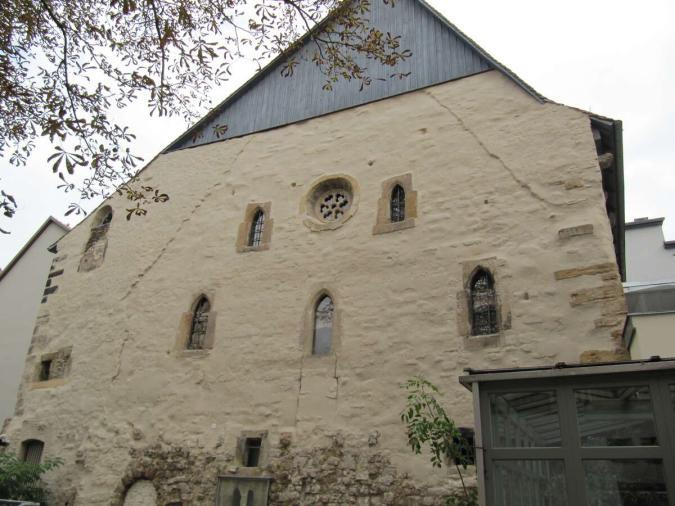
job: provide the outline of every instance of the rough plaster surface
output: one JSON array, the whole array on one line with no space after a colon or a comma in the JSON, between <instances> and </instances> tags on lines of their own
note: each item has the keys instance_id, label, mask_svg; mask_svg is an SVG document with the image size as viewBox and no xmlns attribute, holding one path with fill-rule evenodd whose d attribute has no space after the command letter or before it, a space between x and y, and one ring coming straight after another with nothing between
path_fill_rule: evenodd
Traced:
<instances>
[{"instance_id":1,"label":"rough plaster surface","mask_svg":"<svg viewBox=\"0 0 675 506\"><path fill-rule=\"evenodd\" d=\"M244 430L268 430L270 448L278 448L289 434L292 452L311 452L331 445L327 435L338 434L352 447L376 429L377 451L395 482L390 488L398 491L408 479L417 488L408 504L435 504L436 497L450 487L447 471L433 470L426 456L412 457L399 416L405 400L399 385L408 377L421 373L443 389L443 401L460 426L473 426L471 395L456 381L463 369L526 366L578 360L584 352L601 350L604 356L619 352L620 316L625 310L618 277L588 271L556 281L556 272L615 263L600 174L588 116L564 106L536 102L494 71L266 132L159 156L142 175L171 196L169 203L154 207L148 217L124 223L124 199L109 201L115 211L104 262L92 272L76 272L90 230L87 219L59 243L60 253L67 254L60 288L41 309L49 320L40 330L41 340L27 360L27 376L37 355L72 345L72 370L63 386L30 391L23 385L19 414L7 426L14 445L29 437L45 440L45 456L60 455L67 463L48 478L57 494L76 497L75 505L120 505L124 487L137 477L153 480L160 496L185 504L205 504L194 499L188 473L199 472L204 482L198 493L213 497L217 473L239 472L234 454L238 435ZM469 346L458 331L457 292L462 289L463 265L484 258L495 259L501 299L510 301L510 325L493 345ZM331 174L348 174L358 182L359 208L352 218L337 230L314 232L304 226L300 202L312 181ZM372 235L383 180L411 172L418 198L415 227L383 235ZM341 322L339 353L314 358L306 351L307 306L321 289L330 289ZM174 349L181 318L199 293L210 293L218 316L212 349L191 355ZM237 228L249 202L271 202L274 232L268 251L236 253ZM162 471L163 453L143 458L143 449L155 446L183 448L196 461L176 461L188 484L174 485ZM306 480L306 465L273 451L264 473L296 465L295 480ZM329 497L339 497L339 487L358 487L360 483L320 481ZM562 237L560 229L592 225L592 233ZM274 489L272 504L299 505L294 498ZM371 501L366 491L358 504L395 504L383 496Z\"/></svg>"}]
</instances>

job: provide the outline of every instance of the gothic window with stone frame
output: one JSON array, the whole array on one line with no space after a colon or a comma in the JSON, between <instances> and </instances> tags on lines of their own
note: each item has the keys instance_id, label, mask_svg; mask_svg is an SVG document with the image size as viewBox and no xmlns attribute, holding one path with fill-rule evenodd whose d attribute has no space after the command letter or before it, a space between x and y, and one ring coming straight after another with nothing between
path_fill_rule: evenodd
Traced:
<instances>
[{"instance_id":1,"label":"gothic window with stone frame","mask_svg":"<svg viewBox=\"0 0 675 506\"><path fill-rule=\"evenodd\" d=\"M79 271L89 271L94 269L102 264L104 259L107 247L107 236L113 216L113 209L109 206L105 206L100 209L96 215L80 262Z\"/></svg>"},{"instance_id":2,"label":"gothic window with stone frame","mask_svg":"<svg viewBox=\"0 0 675 506\"><path fill-rule=\"evenodd\" d=\"M205 342L207 334L210 309L210 303L207 297L202 294L195 305L192 317L192 323L189 337L187 345L187 349L192 350L200 350L205 348Z\"/></svg>"},{"instance_id":3,"label":"gothic window with stone frame","mask_svg":"<svg viewBox=\"0 0 675 506\"><path fill-rule=\"evenodd\" d=\"M106 206L100 210L94 225L91 229L90 236L85 247L85 251L89 250L95 244L106 236L113 217L113 212L110 206Z\"/></svg>"},{"instance_id":4,"label":"gothic window with stone frame","mask_svg":"<svg viewBox=\"0 0 675 506\"><path fill-rule=\"evenodd\" d=\"M390 204L390 219L392 223L401 222L405 220L405 191L401 185L396 184L393 189L391 193Z\"/></svg>"},{"instance_id":5,"label":"gothic window with stone frame","mask_svg":"<svg viewBox=\"0 0 675 506\"><path fill-rule=\"evenodd\" d=\"M334 318L334 306L332 298L325 293L317 302L314 313L314 327L312 349L312 355L323 355L331 353L332 349L333 328Z\"/></svg>"},{"instance_id":6,"label":"gothic window with stone frame","mask_svg":"<svg viewBox=\"0 0 675 506\"><path fill-rule=\"evenodd\" d=\"M470 282L470 304L469 311L470 311L472 335L476 336L494 334L498 332L497 300L495 287L493 278L489 271L483 268L479 268L473 275Z\"/></svg>"},{"instance_id":7,"label":"gothic window with stone frame","mask_svg":"<svg viewBox=\"0 0 675 506\"><path fill-rule=\"evenodd\" d=\"M263 234L265 222L265 214L262 209L258 209L255 214L253 219L251 223L251 227L249 232L248 245L250 247L257 247L261 245Z\"/></svg>"}]
</instances>

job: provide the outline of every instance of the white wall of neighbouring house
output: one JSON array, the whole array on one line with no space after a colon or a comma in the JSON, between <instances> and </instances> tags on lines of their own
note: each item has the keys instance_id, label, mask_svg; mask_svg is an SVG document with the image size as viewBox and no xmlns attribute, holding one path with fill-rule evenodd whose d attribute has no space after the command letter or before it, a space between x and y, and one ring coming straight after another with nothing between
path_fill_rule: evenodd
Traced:
<instances>
[{"instance_id":1,"label":"white wall of neighbouring house","mask_svg":"<svg viewBox=\"0 0 675 506\"><path fill-rule=\"evenodd\" d=\"M672 331L675 326L675 313L666 313L664 314L654 314L636 315L631 317L632 322L635 329L635 333L630 345L630 354L632 359L648 359L653 356L659 356L663 358L675 357L675 336Z\"/></svg>"},{"instance_id":2,"label":"white wall of neighbouring house","mask_svg":"<svg viewBox=\"0 0 675 506\"><path fill-rule=\"evenodd\" d=\"M625 235L626 253L626 265L627 285L640 284L669 281L675 281L675 249L666 249L662 227L663 219L653 219L649 224L638 226L627 223Z\"/></svg>"},{"instance_id":3,"label":"white wall of neighbouring house","mask_svg":"<svg viewBox=\"0 0 675 506\"><path fill-rule=\"evenodd\" d=\"M46 224L42 225L27 245L7 267L0 278L0 424L13 414L18 388L25 365L25 357L31 341L36 317L42 298L53 255L47 249L67 231L61 225L50 219Z\"/></svg>"}]
</instances>

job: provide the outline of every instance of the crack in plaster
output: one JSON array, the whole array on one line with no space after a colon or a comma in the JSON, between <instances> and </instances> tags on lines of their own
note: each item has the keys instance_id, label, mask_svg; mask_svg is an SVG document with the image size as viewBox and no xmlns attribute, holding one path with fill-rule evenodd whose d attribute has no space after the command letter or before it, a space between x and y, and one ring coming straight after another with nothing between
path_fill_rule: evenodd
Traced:
<instances>
[{"instance_id":1,"label":"crack in plaster","mask_svg":"<svg viewBox=\"0 0 675 506\"><path fill-rule=\"evenodd\" d=\"M143 278L155 265L161 258L169 247L179 235L184 225L189 222L202 205L212 194L215 189L224 184L221 182L217 182L208 188L202 198L197 202L188 216L182 220L175 232L167 241L153 261L138 275L136 280L131 285L128 291L120 300L124 300L130 295ZM231 162L233 166L253 139L249 138L245 144L241 148L234 156ZM224 173L230 173L229 169Z\"/></svg>"},{"instance_id":2,"label":"crack in plaster","mask_svg":"<svg viewBox=\"0 0 675 506\"><path fill-rule=\"evenodd\" d=\"M125 330L126 335L121 345L117 361L117 368L116 372L111 379L111 382L114 382L119 376L121 372L122 360L122 355L126 344L129 339L128 331Z\"/></svg>"},{"instance_id":3,"label":"crack in plaster","mask_svg":"<svg viewBox=\"0 0 675 506\"><path fill-rule=\"evenodd\" d=\"M297 398L296 405L295 420L294 425L296 428L298 424L298 420L300 405L300 400L302 392L302 380L304 364L304 349L303 354L301 358L300 369L298 381L298 393Z\"/></svg>"},{"instance_id":4,"label":"crack in plaster","mask_svg":"<svg viewBox=\"0 0 675 506\"><path fill-rule=\"evenodd\" d=\"M527 191L532 197L541 202L553 206L563 206L564 204L553 202L538 194L529 184L518 177L513 169L508 166L500 156L490 150L487 146L473 130L464 122L462 118L449 107L438 99L430 90L423 91L442 108L446 110L477 143L487 155L499 162L502 167L520 187Z\"/></svg>"}]
</instances>

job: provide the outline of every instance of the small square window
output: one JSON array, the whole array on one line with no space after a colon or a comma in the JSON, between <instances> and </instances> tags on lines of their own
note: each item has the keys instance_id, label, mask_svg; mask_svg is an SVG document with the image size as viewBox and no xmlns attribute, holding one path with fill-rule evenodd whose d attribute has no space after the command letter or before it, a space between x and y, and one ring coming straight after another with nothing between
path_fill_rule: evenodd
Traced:
<instances>
[{"instance_id":1,"label":"small square window","mask_svg":"<svg viewBox=\"0 0 675 506\"><path fill-rule=\"evenodd\" d=\"M257 467L259 463L262 442L262 438L246 438L244 456L244 467Z\"/></svg>"},{"instance_id":2,"label":"small square window","mask_svg":"<svg viewBox=\"0 0 675 506\"><path fill-rule=\"evenodd\" d=\"M470 428L459 427L459 437L452 438L454 443L459 446L459 455L454 460L456 465L475 465L475 447L474 430Z\"/></svg>"},{"instance_id":3,"label":"small square window","mask_svg":"<svg viewBox=\"0 0 675 506\"><path fill-rule=\"evenodd\" d=\"M50 376L52 364L52 359L42 360L40 365L39 376L39 381L46 381L50 379Z\"/></svg>"}]
</instances>

